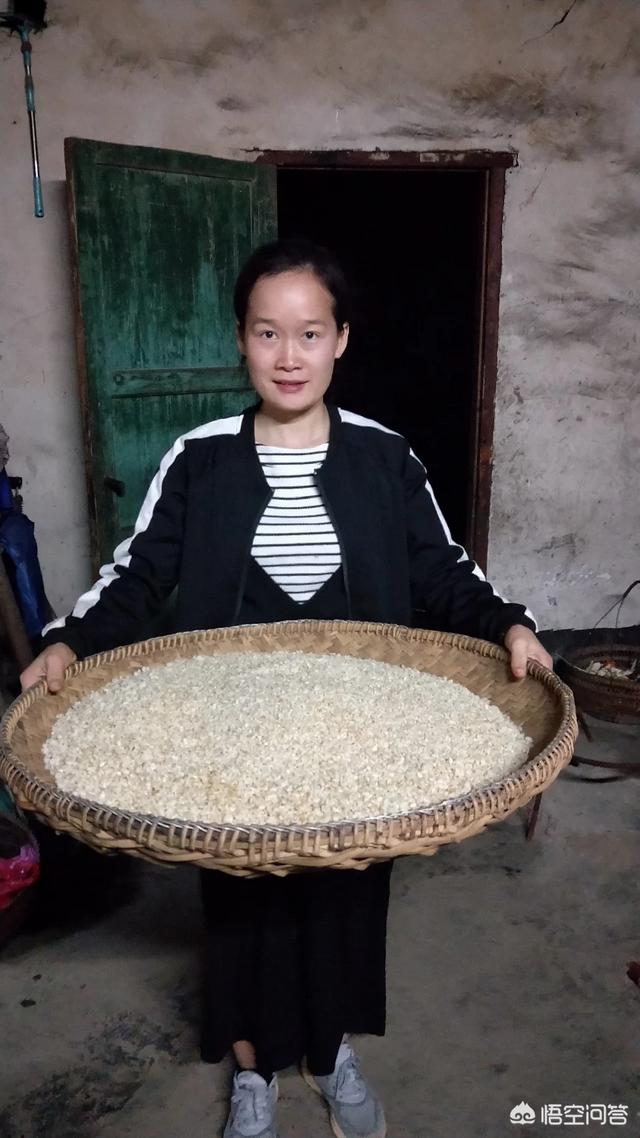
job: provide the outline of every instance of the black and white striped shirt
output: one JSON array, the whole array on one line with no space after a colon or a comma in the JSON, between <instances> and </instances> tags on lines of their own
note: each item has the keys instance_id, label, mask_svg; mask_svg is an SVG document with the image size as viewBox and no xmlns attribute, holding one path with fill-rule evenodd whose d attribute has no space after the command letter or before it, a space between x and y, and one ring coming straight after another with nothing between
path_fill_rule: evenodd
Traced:
<instances>
[{"instance_id":1,"label":"black and white striped shirt","mask_svg":"<svg viewBox=\"0 0 640 1138\"><path fill-rule=\"evenodd\" d=\"M251 551L254 558L279 586L297 602L302 603L310 599L341 565L340 548L335 531L313 477L325 459L328 444L313 448L296 449L280 448L257 444L257 451L266 480L274 492L257 527Z\"/></svg>"}]
</instances>

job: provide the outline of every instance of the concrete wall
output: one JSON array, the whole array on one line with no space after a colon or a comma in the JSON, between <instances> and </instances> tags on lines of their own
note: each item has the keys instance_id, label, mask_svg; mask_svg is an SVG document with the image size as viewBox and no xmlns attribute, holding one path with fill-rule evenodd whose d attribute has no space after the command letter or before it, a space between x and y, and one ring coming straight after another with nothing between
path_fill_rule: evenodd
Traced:
<instances>
[{"instance_id":1,"label":"concrete wall","mask_svg":"<svg viewBox=\"0 0 640 1138\"><path fill-rule=\"evenodd\" d=\"M0 319L2 392L0 417L11 437L11 471L25 475L26 504L36 523L47 587L58 611L65 610L89 580L86 513L63 192L63 138L67 135L182 149L240 158L256 148L516 149L520 165L507 175L490 575L501 590L529 602L545 626L589 625L639 571L640 405L636 395L640 193L640 14L634 0L524 0L512 5L496 0L309 0L119 0L50 0L50 27L35 41L34 64L47 214L41 222L33 218L19 47L5 36L0 37L0 227Z\"/></svg>"}]
</instances>

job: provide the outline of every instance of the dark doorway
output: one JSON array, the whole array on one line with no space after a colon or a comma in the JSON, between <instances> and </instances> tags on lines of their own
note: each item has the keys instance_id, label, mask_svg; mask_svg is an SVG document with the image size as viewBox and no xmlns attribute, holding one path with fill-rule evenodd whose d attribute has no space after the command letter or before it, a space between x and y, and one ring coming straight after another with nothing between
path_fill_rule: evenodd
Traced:
<instances>
[{"instance_id":1,"label":"dark doorway","mask_svg":"<svg viewBox=\"0 0 640 1138\"><path fill-rule=\"evenodd\" d=\"M334 249L341 258L355 291L350 343L338 367L329 397L340 406L374 419L406 436L426 467L436 495L455 539L470 545L476 402L483 265L485 178L481 171L325 169L278 169L278 220L280 236L308 236Z\"/></svg>"}]
</instances>

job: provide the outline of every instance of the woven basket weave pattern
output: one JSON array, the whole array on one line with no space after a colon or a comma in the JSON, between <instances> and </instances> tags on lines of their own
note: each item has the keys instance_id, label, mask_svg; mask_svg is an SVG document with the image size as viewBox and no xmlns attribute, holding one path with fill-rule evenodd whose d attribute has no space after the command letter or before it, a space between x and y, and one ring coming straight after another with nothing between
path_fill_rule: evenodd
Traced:
<instances>
[{"instance_id":1,"label":"woven basket weave pattern","mask_svg":"<svg viewBox=\"0 0 640 1138\"><path fill-rule=\"evenodd\" d=\"M243 876L267 873L282 875L296 870L318 868L362 868L378 860L409 853L433 854L441 845L470 837L519 808L550 785L571 758L577 732L572 694L552 673L532 662L525 680L515 684L509 677L508 654L501 648L468 637L389 625L338 621L291 621L181 634L142 642L91 657L68 668L64 690L54 697L47 694L44 680L22 695L6 712L0 734L0 772L21 804L57 830L68 832L102 852L123 852L159 863L185 862ZM90 802L59 791L42 760L42 746L56 719L80 697L140 668L204 653L298 650L319 654L337 653L409 666L457 681L497 705L533 739L532 758L512 776L496 784L444 804L391 817L346 821L334 825L245 827L179 822L133 814Z\"/></svg>"}]
</instances>

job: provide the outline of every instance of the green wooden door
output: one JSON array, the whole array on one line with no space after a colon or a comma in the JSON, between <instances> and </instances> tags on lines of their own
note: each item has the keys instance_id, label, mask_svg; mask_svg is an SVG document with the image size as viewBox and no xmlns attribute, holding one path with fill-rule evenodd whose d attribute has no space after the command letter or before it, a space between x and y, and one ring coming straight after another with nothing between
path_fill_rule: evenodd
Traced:
<instances>
[{"instance_id":1,"label":"green wooden door","mask_svg":"<svg viewBox=\"0 0 640 1138\"><path fill-rule=\"evenodd\" d=\"M76 321L94 566L111 559L113 548L131 533L142 499L160 459L177 436L205 421L237 413L253 396L236 347L232 296L233 284L240 265L254 247L277 236L275 168L180 152L69 139L65 143L76 304Z\"/></svg>"}]
</instances>

